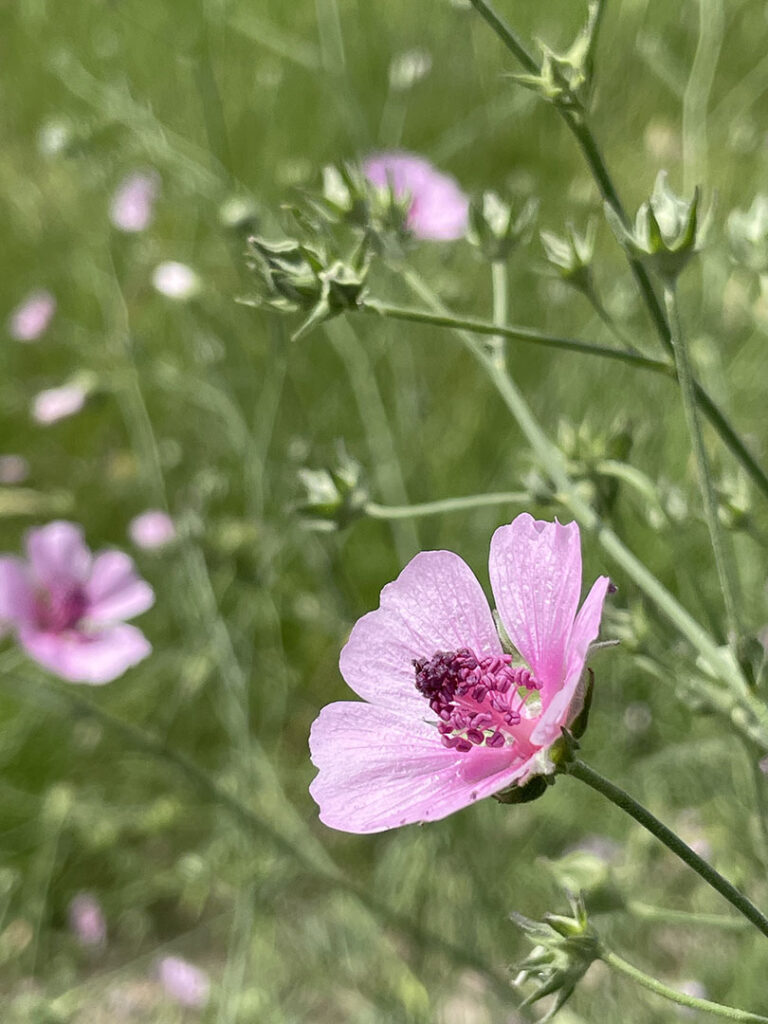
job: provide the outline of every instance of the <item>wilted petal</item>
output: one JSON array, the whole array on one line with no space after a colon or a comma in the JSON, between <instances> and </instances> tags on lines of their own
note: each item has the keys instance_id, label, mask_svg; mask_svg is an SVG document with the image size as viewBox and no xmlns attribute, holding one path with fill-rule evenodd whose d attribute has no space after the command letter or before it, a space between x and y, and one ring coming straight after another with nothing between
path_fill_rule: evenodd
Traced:
<instances>
[{"instance_id":1,"label":"wilted petal","mask_svg":"<svg viewBox=\"0 0 768 1024\"><path fill-rule=\"evenodd\" d=\"M91 554L85 542L82 528L75 524L63 521L54 521L43 527L29 530L26 536L26 548L34 579L41 585L58 591L67 587L84 584L89 574L92 562Z\"/></svg>"},{"instance_id":2,"label":"wilted petal","mask_svg":"<svg viewBox=\"0 0 768 1024\"><path fill-rule=\"evenodd\" d=\"M24 625L19 631L19 641L32 658L58 676L66 680L97 685L107 683L123 674L126 670L142 660L151 652L151 646L141 631L131 625L119 624L108 628L96 634L86 634L75 630L59 633L39 631Z\"/></svg>"},{"instance_id":3,"label":"wilted petal","mask_svg":"<svg viewBox=\"0 0 768 1024\"><path fill-rule=\"evenodd\" d=\"M86 616L92 622L108 622L130 619L151 607L154 601L153 588L137 574L133 561L128 555L116 550L101 552L95 557L90 576L85 586L85 594L88 604Z\"/></svg>"},{"instance_id":4,"label":"wilted petal","mask_svg":"<svg viewBox=\"0 0 768 1024\"><path fill-rule=\"evenodd\" d=\"M487 600L481 586L467 564L456 554L446 551L430 551L417 554L395 580L383 588L379 608L358 620L340 657L340 668L345 681L359 695L372 702L423 718L429 709L423 696L416 690L413 659L433 656L437 651L452 651L468 647L478 655L500 653L501 647Z\"/></svg>"},{"instance_id":5,"label":"wilted petal","mask_svg":"<svg viewBox=\"0 0 768 1024\"><path fill-rule=\"evenodd\" d=\"M19 624L31 621L34 616L34 594L26 564L21 559L10 556L1 556L0 561L0 632L2 632L4 624Z\"/></svg>"},{"instance_id":6,"label":"wilted petal","mask_svg":"<svg viewBox=\"0 0 768 1024\"><path fill-rule=\"evenodd\" d=\"M567 525L534 520L528 513L518 516L511 524L498 528L492 537L489 564L490 578L500 617L512 642L529 665L541 687L542 701L546 702L565 682L566 651L580 595L581 583L581 557L579 527L575 522Z\"/></svg>"},{"instance_id":7,"label":"wilted petal","mask_svg":"<svg viewBox=\"0 0 768 1024\"><path fill-rule=\"evenodd\" d=\"M531 741L545 746L558 737L561 727L568 725L573 715L571 708L585 665L589 646L598 636L604 601L610 584L609 577L599 577L594 583L575 620L567 648L565 681L561 690L553 695L550 702L546 705L531 735Z\"/></svg>"},{"instance_id":8,"label":"wilted petal","mask_svg":"<svg viewBox=\"0 0 768 1024\"><path fill-rule=\"evenodd\" d=\"M309 788L320 809L320 818L327 826L352 833L372 833L417 822L437 820L499 790L526 774L528 762L521 763L509 747L503 750L477 748L463 755L441 745L437 729L416 718L412 720L394 712L365 703L339 702L326 706L313 725L310 738L311 759L320 772Z\"/></svg>"}]
</instances>

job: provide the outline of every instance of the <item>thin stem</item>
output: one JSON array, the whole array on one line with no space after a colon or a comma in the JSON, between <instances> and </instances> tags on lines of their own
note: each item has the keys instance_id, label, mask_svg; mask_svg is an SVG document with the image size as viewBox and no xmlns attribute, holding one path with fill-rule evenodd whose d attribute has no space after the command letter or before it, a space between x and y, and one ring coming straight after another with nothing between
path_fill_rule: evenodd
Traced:
<instances>
[{"instance_id":1,"label":"thin stem","mask_svg":"<svg viewBox=\"0 0 768 1024\"><path fill-rule=\"evenodd\" d=\"M628 977L644 988L676 1004L692 1009L711 1013L734 1021L745 1022L745 1024L768 1024L768 1017L760 1015L689 995L676 990L638 969L613 952L603 951L600 957L603 962L614 970Z\"/></svg>"},{"instance_id":2,"label":"thin stem","mask_svg":"<svg viewBox=\"0 0 768 1024\"><path fill-rule=\"evenodd\" d=\"M498 492L449 498L418 504L399 506L390 506L369 502L364 507L364 514L371 518L383 520L404 519L428 516L504 504L511 505L519 505L530 501L530 494L523 492Z\"/></svg>"},{"instance_id":3,"label":"thin stem","mask_svg":"<svg viewBox=\"0 0 768 1024\"><path fill-rule=\"evenodd\" d=\"M643 826L732 905L764 935L768 938L768 918L742 893L702 858L677 835L630 795L577 758L566 766L566 771L605 797Z\"/></svg>"},{"instance_id":4,"label":"thin stem","mask_svg":"<svg viewBox=\"0 0 768 1024\"><path fill-rule=\"evenodd\" d=\"M401 307L377 300L369 299L357 310L364 313L381 315L389 318L471 332L476 334L494 336L570 351L614 359L641 368L661 373L673 378L675 370L671 363L646 357L636 352L585 342L568 337L553 335L531 328L467 317L460 317L446 311L439 313L433 311Z\"/></svg>"},{"instance_id":5,"label":"thin stem","mask_svg":"<svg viewBox=\"0 0 768 1024\"><path fill-rule=\"evenodd\" d=\"M748 922L741 918L734 918L720 914L702 913L655 906L635 900L630 900L627 905L627 910L635 917L649 921L675 924L712 927L728 931L743 932L748 926Z\"/></svg>"},{"instance_id":6,"label":"thin stem","mask_svg":"<svg viewBox=\"0 0 768 1024\"><path fill-rule=\"evenodd\" d=\"M614 211L624 225L629 226L629 219L607 168L599 147L583 112L576 112L562 105L554 105L579 145L603 199ZM697 397L705 414L725 444L740 463L763 495L768 498L768 474L759 464L710 396L694 381ZM625 255L654 327L665 349L672 354L671 330L665 312L645 267L624 248ZM540 69L537 62L510 28L485 0L471 0L474 7L524 67L532 74L537 74Z\"/></svg>"},{"instance_id":7,"label":"thin stem","mask_svg":"<svg viewBox=\"0 0 768 1024\"><path fill-rule=\"evenodd\" d=\"M735 571L726 552L719 521L718 506L710 467L697 412L692 372L686 342L681 327L676 289L673 283L666 283L664 289L664 299L671 330L671 337L681 395L689 434L696 462L699 482L706 520L725 606L728 635L731 642L735 643L739 635L738 617L736 607L736 589Z\"/></svg>"},{"instance_id":8,"label":"thin stem","mask_svg":"<svg viewBox=\"0 0 768 1024\"><path fill-rule=\"evenodd\" d=\"M491 265L492 291L492 319L495 326L500 329L506 326L508 318L508 303L509 283L506 263L499 261L493 261ZM491 347L491 355L501 367L505 366L505 357L504 336L499 332L492 337Z\"/></svg>"}]
</instances>

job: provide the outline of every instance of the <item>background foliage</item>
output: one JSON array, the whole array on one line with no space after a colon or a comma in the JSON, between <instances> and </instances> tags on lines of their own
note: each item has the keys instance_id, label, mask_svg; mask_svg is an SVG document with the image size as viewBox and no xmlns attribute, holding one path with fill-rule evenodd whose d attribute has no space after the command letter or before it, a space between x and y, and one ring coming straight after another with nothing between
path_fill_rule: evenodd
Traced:
<instances>
[{"instance_id":1,"label":"background foliage","mask_svg":"<svg viewBox=\"0 0 768 1024\"><path fill-rule=\"evenodd\" d=\"M323 703L348 696L337 670L337 653L354 619L377 604L379 590L419 548L446 547L462 553L485 582L489 533L520 509L489 509L393 525L365 520L339 534L310 534L289 511L299 496L297 469L331 462L339 437L366 468L374 498L391 505L521 486L532 458L495 395L448 332L360 319L338 320L291 347L285 323L232 301L248 287L241 235L223 222L222 203L248 197L262 232L278 233L280 204L317 179L323 164L397 145L423 153L472 191L490 187L541 199L539 227L560 231L568 218L581 227L601 208L578 151L553 111L503 76L514 65L484 24L459 1L281 0L72 0L20 0L3 12L2 309L9 312L30 288L49 287L60 305L46 338L31 346L5 338L0 349L1 449L28 457L34 494L30 514L16 515L6 488L0 494L4 550L16 551L25 528L59 513L83 522L92 546L127 546L126 524L138 511L167 504L183 534L172 549L136 557L158 600L142 622L156 649L151 659L93 697L99 708L183 751L256 812L262 826L244 828L173 765L71 704L66 686L44 681L8 647L0 690L0 995L4 1021L176 1021L184 1016L157 989L153 964L171 950L207 969L215 990L202 1019L212 1021L513 1021L515 1001L471 962L505 973L524 947L507 914L563 909L546 861L585 845L609 858L618 891L638 903L724 913L717 899L630 824L565 778L539 802L511 809L488 800L436 825L364 838L324 830L309 794L308 728ZM608 4L600 42L593 124L629 208L647 196L660 166L688 192L699 181L718 196L716 224L761 189L768 169L765 48L768 8L761 2L618 0ZM625 634L626 650L602 656L586 753L765 903L767 850L756 812L756 753L680 698L673 664L663 685L644 674L632 650L666 651L670 637L596 546L586 542L585 576L612 573L619 588L605 635ZM630 462L657 483L672 515L659 518L646 500L624 486L610 513L615 528L688 608L723 639L720 603L677 392L667 380L584 357L511 347L510 365L542 421L584 474L618 429L632 437ZM711 248L684 279L683 310L701 378L765 460L765 305L755 279L733 266L716 230ZM646 920L603 896L593 903L600 929L616 947L673 984L699 978L712 998L765 1011L764 958L751 934ZM583 299L544 273L538 241L510 260L512 320L608 343L608 331ZM489 271L467 244L419 246L411 259L451 308L486 317L490 308ZM561 1019L653 1023L675 1011L631 990L595 965ZM651 331L611 232L600 224L596 275L606 306L640 347L653 348ZM109 198L126 172L156 167L163 189L150 231L122 236L108 220ZM765 623L765 513L757 508L733 539L739 557L748 628ZM583 21L581 4L551 0L500 5L522 33L565 46ZM99 384L82 413L46 429L27 412L32 395L84 368ZM67 904L82 889L96 893L106 911L110 942L100 954L84 955L67 929ZM167 258L190 264L202 277L202 293L189 303L173 303L150 287L152 268ZM368 910L353 893L328 882L331 860L387 907L456 947L453 954ZM431 55L432 70L408 89L392 88L391 62L414 48ZM739 484L729 457L717 454L723 487ZM373 290L400 300L408 296L382 273Z\"/></svg>"}]
</instances>

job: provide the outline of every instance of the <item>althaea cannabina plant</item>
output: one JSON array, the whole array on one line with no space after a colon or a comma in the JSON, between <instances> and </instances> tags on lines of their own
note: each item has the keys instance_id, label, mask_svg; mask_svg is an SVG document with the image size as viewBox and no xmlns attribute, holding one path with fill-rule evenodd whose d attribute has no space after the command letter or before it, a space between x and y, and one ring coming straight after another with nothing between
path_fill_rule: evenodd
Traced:
<instances>
[{"instance_id":1,"label":"althaea cannabina plant","mask_svg":"<svg viewBox=\"0 0 768 1024\"><path fill-rule=\"evenodd\" d=\"M440 818L507 787L555 770L548 749L581 709L580 682L590 644L597 636L609 578L598 577L577 615L582 580L579 526L542 522L524 513L492 535L489 565L491 582L501 623L525 665L504 650L482 587L463 559L449 551L420 552L382 592L380 607L359 619L340 657L340 669L347 683L366 703L343 701L326 706L313 725L310 740L312 759L319 772L310 789L325 825L349 832L367 833Z\"/></svg>"}]
</instances>

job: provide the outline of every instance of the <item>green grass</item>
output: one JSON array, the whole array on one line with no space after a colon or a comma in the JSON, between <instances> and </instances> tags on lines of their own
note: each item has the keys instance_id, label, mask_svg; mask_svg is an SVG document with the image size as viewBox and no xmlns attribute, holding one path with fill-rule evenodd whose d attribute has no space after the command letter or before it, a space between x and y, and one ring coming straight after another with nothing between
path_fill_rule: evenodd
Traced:
<instances>
[{"instance_id":1,"label":"green grass","mask_svg":"<svg viewBox=\"0 0 768 1024\"><path fill-rule=\"evenodd\" d=\"M577 149L553 110L503 76L514 64L475 13L441 0L165 1L19 0L4 17L0 228L5 242L0 292L4 314L32 287L48 286L60 303L52 328L35 346L4 339L0 352L0 425L3 451L25 453L39 494L64 493L93 546L127 546L126 523L144 508L168 505L183 530L179 545L138 561L158 600L141 622L155 647L152 658L105 689L85 693L102 709L184 753L256 813L265 827L244 827L170 764L68 704L66 684L46 681L8 647L0 685L0 999L3 1022L120 1020L114 999L133 1000L148 1021L183 1019L157 992L152 965L168 950L208 969L215 985L208 1022L487 1022L511 1019L517 996L496 990L471 961L502 975L525 951L509 911L533 917L565 905L543 862L599 835L619 843L614 879L623 897L661 906L728 913L716 896L616 811L566 778L534 804L507 808L489 800L439 823L365 838L334 833L320 825L309 792L308 728L322 705L349 695L337 669L338 652L354 620L377 604L379 591L420 547L459 551L486 584L489 534L519 510L493 508L393 524L364 520L338 535L308 533L290 510L300 495L297 469L327 464L340 437L365 468L374 500L394 504L520 487L534 462L498 397L450 332L359 317L335 321L293 346L288 322L234 303L249 286L241 237L220 225L219 206L234 195L253 198L264 234L281 230L280 204L317 179L322 165L393 145L423 152L473 190L493 188L540 196L539 226L558 231L569 218L581 228L600 204ZM717 190L716 225L763 187L768 169L764 3L677 3L619 0L608 5L599 50L593 125L628 208L645 199L661 166L678 188L701 180L708 198ZM585 758L646 802L662 819L709 844L714 863L765 906L768 893L750 764L757 759L721 719L698 713L682 690L694 659L590 538L585 540L585 579L612 572L619 587L607 636L627 611L643 626L623 649L602 655ZM631 465L681 490L688 513L672 525L651 525L644 505L624 486L609 519L623 539L722 643L723 614L678 394L672 383L621 365L510 344L510 365L550 437L580 427L600 441L620 422L632 433ZM765 311L751 279L732 266L717 230L710 248L683 280L682 311L700 376L765 463ZM628 959L673 984L697 977L712 998L766 1013L762 937L644 921L616 908L595 918L602 934ZM584 299L540 273L543 255L535 242L510 260L512 322L604 343L613 341ZM489 268L463 243L415 249L412 262L454 310L487 319L491 308ZM675 1011L595 966L569 1005L572 1021L666 1022ZM596 274L605 303L640 347L656 353L655 341L618 246L601 223ZM121 236L108 224L108 198L126 171L155 166L164 181L154 225L142 236ZM755 632L766 623L765 508L753 494L755 535L735 534L745 630ZM34 426L27 411L32 395L86 367L100 383L82 414L48 428ZM580 4L498 1L521 34L565 45L582 22ZM86 957L66 930L67 903L80 890L96 892L107 913L111 941L101 956ZM200 298L177 306L151 290L151 270L165 258L190 263L204 279ZM462 950L465 961L383 919L327 879L331 862L393 912ZM405 94L388 90L389 61L414 47L432 54L432 72ZM24 529L48 516L44 507L29 516L3 516L3 551L17 551ZM378 269L371 290L395 302L415 302L402 284ZM41 153L40 132L55 122L70 134L63 153ZM642 671L635 649L659 659L668 673L662 684ZM735 468L713 436L708 435L718 474ZM274 844L271 827L300 853ZM710 34L699 43L699 8Z\"/></svg>"}]
</instances>

